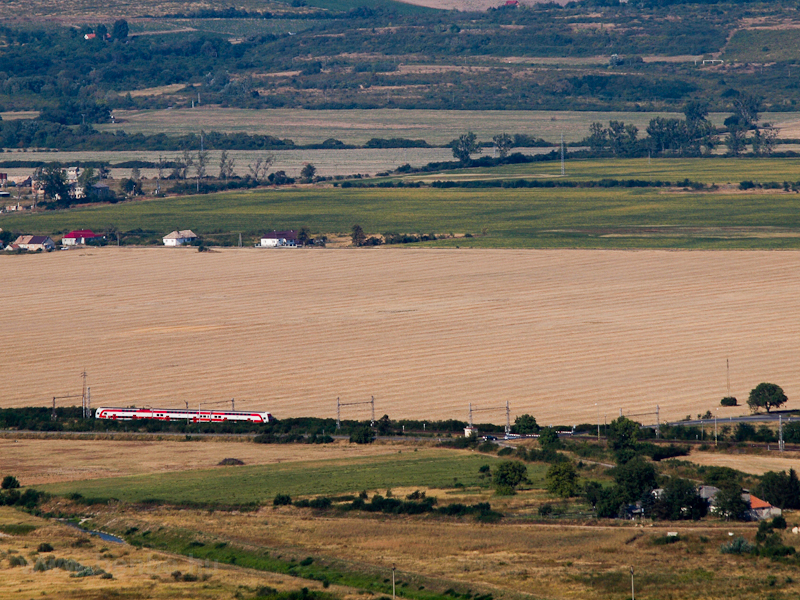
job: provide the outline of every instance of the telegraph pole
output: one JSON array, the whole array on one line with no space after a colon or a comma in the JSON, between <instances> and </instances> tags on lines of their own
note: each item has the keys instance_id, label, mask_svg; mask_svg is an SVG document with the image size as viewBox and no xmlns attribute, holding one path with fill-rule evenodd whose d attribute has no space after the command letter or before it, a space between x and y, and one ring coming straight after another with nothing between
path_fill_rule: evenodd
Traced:
<instances>
[{"instance_id":1,"label":"telegraph pole","mask_svg":"<svg viewBox=\"0 0 800 600\"><path fill-rule=\"evenodd\" d=\"M395 575L396 568L394 563L393 562L392 569L392 600L396 600Z\"/></svg>"},{"instance_id":2,"label":"telegraph pole","mask_svg":"<svg viewBox=\"0 0 800 600\"><path fill-rule=\"evenodd\" d=\"M561 137L561 177L565 176L565 162L564 137L562 132Z\"/></svg>"}]
</instances>

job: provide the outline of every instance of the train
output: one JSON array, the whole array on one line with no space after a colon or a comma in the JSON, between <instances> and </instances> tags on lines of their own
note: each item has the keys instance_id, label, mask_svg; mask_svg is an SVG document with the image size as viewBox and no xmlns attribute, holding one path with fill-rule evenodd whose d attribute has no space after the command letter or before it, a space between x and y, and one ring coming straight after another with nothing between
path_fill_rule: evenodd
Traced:
<instances>
[{"instance_id":1,"label":"train","mask_svg":"<svg viewBox=\"0 0 800 600\"><path fill-rule=\"evenodd\" d=\"M95 413L95 419L122 420L135 420L186 421L194 423L211 423L231 421L262 423L266 424L274 420L269 412L225 411L193 410L150 408L130 408L98 407Z\"/></svg>"}]
</instances>

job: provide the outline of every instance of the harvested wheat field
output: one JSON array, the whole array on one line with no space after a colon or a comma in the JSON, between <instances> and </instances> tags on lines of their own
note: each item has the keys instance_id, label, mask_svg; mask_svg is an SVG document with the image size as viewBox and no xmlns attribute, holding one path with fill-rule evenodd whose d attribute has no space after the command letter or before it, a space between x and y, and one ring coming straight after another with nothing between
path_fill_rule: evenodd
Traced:
<instances>
[{"instance_id":1,"label":"harvested wheat field","mask_svg":"<svg viewBox=\"0 0 800 600\"><path fill-rule=\"evenodd\" d=\"M343 442L321 445L280 445L247 443L251 440L234 442L226 441L193 442L112 440L79 440L54 438L50 439L0 439L0 473L14 473L23 485L30 485L131 475L213 468L224 458L236 458L248 465L274 464L308 460L342 459L397 453L397 446L381 445L356 445ZM220 466L220 470L237 467Z\"/></svg>"},{"instance_id":2,"label":"harvested wheat field","mask_svg":"<svg viewBox=\"0 0 800 600\"><path fill-rule=\"evenodd\" d=\"M800 472L800 452L788 452L780 453L773 451L767 455L763 453L753 454L739 454L704 452L692 452L689 460L700 465L710 466L729 467L749 474L762 475L769 471L779 472L794 469Z\"/></svg>"},{"instance_id":3,"label":"harvested wheat field","mask_svg":"<svg viewBox=\"0 0 800 600\"><path fill-rule=\"evenodd\" d=\"M2 406L47 405L55 394L80 393L80 372L86 368L94 406L144 404L171 407L236 398L236 408L265 409L279 418L306 415L335 417L337 396L344 402L375 400L377 416L467 419L468 403L487 411L476 413L476 421L504 422L506 400L514 415L530 412L543 424L572 424L654 410L660 404L662 421L714 409L726 392L725 359L731 360L731 392L741 400L762 380L782 385L792 404L800 392L800 294L799 252L507 250L280 250L228 249L204 254L189 248L100 248L36 255L0 257L0 277L7 302L2 318L5 345L0 390ZM368 406L343 408L342 418L369 418ZM743 410L720 409L721 417Z\"/></svg>"}]
</instances>

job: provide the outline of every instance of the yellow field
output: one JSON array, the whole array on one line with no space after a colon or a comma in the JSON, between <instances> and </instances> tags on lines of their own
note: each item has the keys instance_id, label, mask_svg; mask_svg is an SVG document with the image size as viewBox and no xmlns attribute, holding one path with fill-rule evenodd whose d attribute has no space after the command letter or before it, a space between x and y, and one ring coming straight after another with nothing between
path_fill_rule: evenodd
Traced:
<instances>
[{"instance_id":1,"label":"yellow field","mask_svg":"<svg viewBox=\"0 0 800 600\"><path fill-rule=\"evenodd\" d=\"M512 416L530 411L542 423L570 424L650 411L660 404L662 421L713 410L726 392L725 360L730 358L732 394L743 400L760 381L779 383L793 402L800 392L797 358L800 354L800 255L795 252L730 252L471 250L280 250L230 249L204 254L191 249L106 248L0 258L0 278L7 301L3 312L4 355L0 391L2 406L47 405L55 394L80 393L80 372L86 368L94 406L144 404L178 407L235 398L237 408L265 409L280 417L310 415L335 418L337 396L344 402L365 401L375 395L377 416L467 419L468 403L481 409L475 420L503 422L505 401L510 401ZM342 418L369 418L367 407L343 410ZM743 411L720 408L720 418Z\"/></svg>"},{"instance_id":2,"label":"yellow field","mask_svg":"<svg viewBox=\"0 0 800 600\"><path fill-rule=\"evenodd\" d=\"M691 461L700 465L729 467L749 474L762 475L769 471L779 472L794 469L800 472L800 452L788 452L780 453L776 451L770 451L767 455L763 453L753 454L739 454L704 452L693 452L690 457Z\"/></svg>"},{"instance_id":3,"label":"yellow field","mask_svg":"<svg viewBox=\"0 0 800 600\"><path fill-rule=\"evenodd\" d=\"M322 445L287 444L281 445L249 443L249 439L245 441L205 441L184 442L174 441L84 440L54 439L0 439L0 476L13 473L24 486L67 481L152 473L214 468L223 458L235 458L243 461L246 465L271 464L314 459L342 459L393 453L397 451L397 447L382 444L356 445L344 442Z\"/></svg>"}]
</instances>

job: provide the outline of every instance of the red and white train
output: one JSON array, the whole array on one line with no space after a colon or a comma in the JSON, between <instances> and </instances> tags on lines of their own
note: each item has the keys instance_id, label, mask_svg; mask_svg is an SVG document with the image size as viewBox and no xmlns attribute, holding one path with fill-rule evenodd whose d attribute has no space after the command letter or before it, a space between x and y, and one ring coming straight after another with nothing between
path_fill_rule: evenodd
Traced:
<instances>
[{"instance_id":1,"label":"red and white train","mask_svg":"<svg viewBox=\"0 0 800 600\"><path fill-rule=\"evenodd\" d=\"M149 408L124 408L98 407L95 414L95 419L124 420L136 420L140 419L169 421L173 420L197 423L206 423L232 421L238 421L260 423L269 423L272 419L272 414L265 412L227 411L214 411Z\"/></svg>"}]
</instances>

